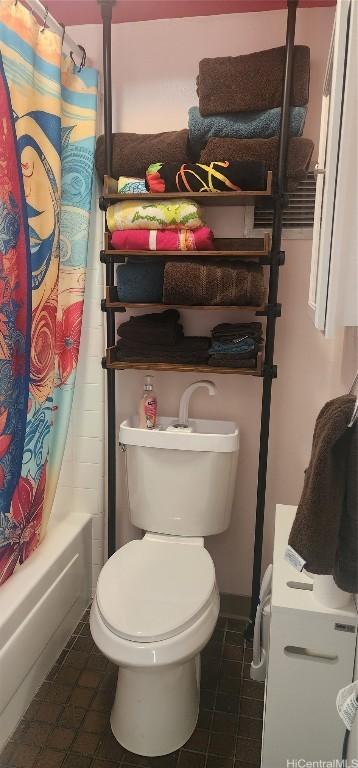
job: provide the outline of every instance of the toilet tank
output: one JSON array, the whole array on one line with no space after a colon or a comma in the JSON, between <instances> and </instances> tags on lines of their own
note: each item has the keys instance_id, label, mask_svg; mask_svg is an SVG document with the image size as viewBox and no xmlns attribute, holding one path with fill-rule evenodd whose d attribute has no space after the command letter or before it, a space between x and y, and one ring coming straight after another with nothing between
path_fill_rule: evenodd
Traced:
<instances>
[{"instance_id":1,"label":"toilet tank","mask_svg":"<svg viewBox=\"0 0 358 768\"><path fill-rule=\"evenodd\" d=\"M154 430L139 429L135 418L126 420L120 427L120 443L125 450L130 518L134 525L146 531L183 536L206 536L220 533L228 527L231 519L239 445L239 431L235 422L210 420L188 420L193 432L167 432L167 427L175 423L176 418L158 418L158 428Z\"/></svg>"}]
</instances>

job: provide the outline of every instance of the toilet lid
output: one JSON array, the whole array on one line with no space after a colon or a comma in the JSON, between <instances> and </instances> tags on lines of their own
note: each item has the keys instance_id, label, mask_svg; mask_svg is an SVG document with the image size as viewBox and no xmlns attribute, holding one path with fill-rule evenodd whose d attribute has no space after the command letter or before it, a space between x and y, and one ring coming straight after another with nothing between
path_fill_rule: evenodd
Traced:
<instances>
[{"instance_id":1,"label":"toilet lid","mask_svg":"<svg viewBox=\"0 0 358 768\"><path fill-rule=\"evenodd\" d=\"M215 585L215 570L211 557L202 545L187 543L144 539L127 543L111 557L104 566L98 579L96 596L98 607L104 622L112 632L121 637L138 642L150 642L168 638L180 633L197 617L204 612L212 596Z\"/></svg>"}]
</instances>

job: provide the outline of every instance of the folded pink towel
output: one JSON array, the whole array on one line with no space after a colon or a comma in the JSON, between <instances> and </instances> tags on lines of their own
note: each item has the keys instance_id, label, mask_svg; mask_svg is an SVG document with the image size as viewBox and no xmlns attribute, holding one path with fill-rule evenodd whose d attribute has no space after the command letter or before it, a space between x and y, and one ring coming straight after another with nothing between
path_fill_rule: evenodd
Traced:
<instances>
[{"instance_id":1,"label":"folded pink towel","mask_svg":"<svg viewBox=\"0 0 358 768\"><path fill-rule=\"evenodd\" d=\"M111 249L137 251L141 250L162 251L184 251L207 250L214 250L213 233L208 227L200 227L194 230L147 230L143 229L133 230L117 230L111 233L110 238L110 245Z\"/></svg>"}]
</instances>

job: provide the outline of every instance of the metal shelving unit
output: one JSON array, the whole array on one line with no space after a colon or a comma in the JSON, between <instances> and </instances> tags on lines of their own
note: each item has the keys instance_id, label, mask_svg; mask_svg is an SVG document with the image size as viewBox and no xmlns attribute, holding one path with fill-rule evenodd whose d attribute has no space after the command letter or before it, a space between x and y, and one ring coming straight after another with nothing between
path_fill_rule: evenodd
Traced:
<instances>
[{"instance_id":1,"label":"metal shelving unit","mask_svg":"<svg viewBox=\"0 0 358 768\"><path fill-rule=\"evenodd\" d=\"M115 312L124 312L127 307L149 308L142 304L124 304L115 300L114 264L122 262L131 251L111 251L108 246L108 235L105 236L105 246L100 255L101 260L106 266L106 298L102 301L101 308L106 314L107 340L107 351L102 363L107 372L107 434L108 456L107 478L108 530L108 557L116 551L116 480L117 444L115 422L116 407L115 388L116 371L128 369L147 370L195 371L237 375L251 375L263 379L259 458L258 467L255 535L250 620L246 630L247 637L251 635L259 597L264 523L272 382L277 376L277 367L274 362L276 320L281 316L281 305L277 302L280 267L284 264L285 256L281 249L282 231L282 213L287 204L286 182L290 97L292 82L295 29L298 0L287 0L286 56L280 131L278 172L275 189L272 189L272 174L268 174L267 191L239 193L185 193L145 195L146 200L184 197L199 200L204 205L251 205L258 199L272 198L274 215L273 215L272 238L239 240L235 241L220 239L219 250L212 252L195 252L195 257L231 257L257 258L261 264L267 264L269 268L269 283L267 304L263 307L210 307L211 310L232 309L253 313L266 318L266 335L263 353L259 353L256 369L216 369L210 366L195 366L155 363L118 362L114 359L115 333ZM111 67L111 32L113 0L98 0L101 8L103 32L104 110L105 161L106 177L112 177L112 90ZM143 199L144 195L120 195L110 191L106 179L100 205L102 210L112 203L121 199ZM156 252L156 256L161 255L174 257L174 253ZM187 307L187 309L208 309L208 307Z\"/></svg>"}]
</instances>

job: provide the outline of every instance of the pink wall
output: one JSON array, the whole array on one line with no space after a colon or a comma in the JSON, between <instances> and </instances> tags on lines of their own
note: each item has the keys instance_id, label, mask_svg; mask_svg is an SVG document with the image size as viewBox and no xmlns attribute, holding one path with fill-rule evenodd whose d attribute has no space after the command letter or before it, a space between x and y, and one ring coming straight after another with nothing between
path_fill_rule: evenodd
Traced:
<instances>
[{"instance_id":1,"label":"pink wall","mask_svg":"<svg viewBox=\"0 0 358 768\"><path fill-rule=\"evenodd\" d=\"M118 23L132 21L139 21L164 18L164 19L211 15L212 13L219 14L227 14L276 10L287 7L287 0L121 0L113 6L113 21ZM101 21L100 7L97 0L49 0L48 7L55 17L66 25L96 23ZM300 0L299 7L325 7L335 5L336 0Z\"/></svg>"},{"instance_id":2,"label":"pink wall","mask_svg":"<svg viewBox=\"0 0 358 768\"><path fill-rule=\"evenodd\" d=\"M116 25L113 30L114 107L114 129L147 132L186 127L188 107L196 103L195 82L199 61L203 56L232 55L282 44L285 33L285 12L275 11L258 14L245 14ZM271 558L275 503L297 503L309 454L315 416L325 400L347 389L352 377L353 356L349 348L349 335L328 342L314 327L307 306L311 241L287 241L284 245L286 249L286 264L281 272L280 299L283 304L283 317L278 322L276 359L280 376L273 386L272 424L268 478L267 515L265 535L265 562ZM192 403L193 416L237 419L241 430L241 444L236 499L231 528L225 533L206 542L214 558L221 590L241 594L250 594L261 390L261 381L249 377L231 376L213 376L218 390L218 396L212 399L201 393L195 394ZM318 143L320 96L334 12L332 8L298 10L297 42L310 45L312 57L310 104L305 133ZM155 377L161 412L165 415L176 415L180 395L184 387L200 377L191 375L163 373ZM117 377L119 418L135 409L141 390L143 375L127 371ZM89 55L99 68L101 60L101 31L99 27L73 27L70 32L78 42L84 44ZM224 227L228 235L240 235L241 210L209 211L208 222L215 224L217 235ZM218 314L183 312L186 331L207 333L219 319ZM129 531L124 501L118 518L122 543ZM230 313L225 312L220 319L230 319Z\"/></svg>"}]
</instances>

